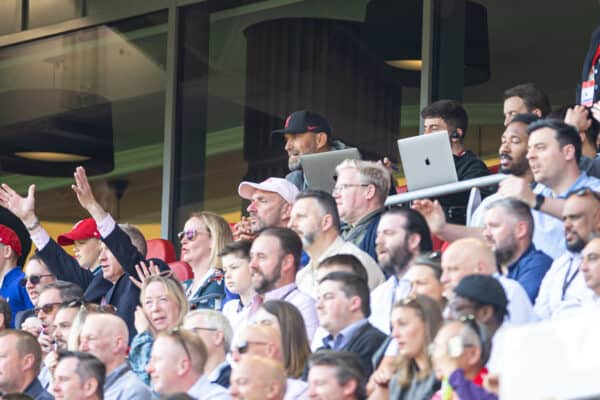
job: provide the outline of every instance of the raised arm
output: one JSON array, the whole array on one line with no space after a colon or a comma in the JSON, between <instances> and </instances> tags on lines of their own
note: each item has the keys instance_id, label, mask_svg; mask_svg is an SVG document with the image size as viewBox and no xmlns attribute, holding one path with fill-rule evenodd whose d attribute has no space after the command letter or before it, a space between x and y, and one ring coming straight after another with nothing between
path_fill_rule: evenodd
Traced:
<instances>
[{"instance_id":1,"label":"raised arm","mask_svg":"<svg viewBox=\"0 0 600 400\"><path fill-rule=\"evenodd\" d=\"M483 230L479 227L469 227L462 225L447 223L443 209L437 200L433 201L426 199L416 200L412 203L412 208L421 213L427 222L431 233L443 240L451 242L466 237L471 237L483 239Z\"/></svg>"},{"instance_id":2,"label":"raised arm","mask_svg":"<svg viewBox=\"0 0 600 400\"><path fill-rule=\"evenodd\" d=\"M39 255L50 270L58 279L72 282L80 286L85 290L93 278L93 274L87 270L81 268L78 262L51 238L45 230L40 224L39 220L35 213L35 185L30 185L26 197L21 196L7 184L2 184L0 188L0 205L10 211L20 219L28 230L32 240L36 246Z\"/></svg>"}]
</instances>

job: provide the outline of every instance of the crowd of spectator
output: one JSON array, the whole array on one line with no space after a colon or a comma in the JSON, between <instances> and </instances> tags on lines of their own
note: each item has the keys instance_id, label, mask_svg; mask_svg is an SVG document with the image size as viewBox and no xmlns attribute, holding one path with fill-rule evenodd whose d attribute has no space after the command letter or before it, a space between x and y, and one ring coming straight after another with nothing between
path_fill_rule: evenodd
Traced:
<instances>
[{"instance_id":1,"label":"crowd of spectator","mask_svg":"<svg viewBox=\"0 0 600 400\"><path fill-rule=\"evenodd\" d=\"M12 228L0 224L0 390L5 398L62 399L416 399L497 399L507 355L499 340L516 327L564 318L596 308L600 298L600 184L596 151L599 125L591 109L576 105L552 113L547 96L533 84L522 84L506 90L504 101L505 129L499 145L500 171L509 176L497 186L482 188L483 201L471 215L467 206L468 194L460 193L384 207L393 180L389 161L345 160L336 167L337 180L332 193L313 189L302 172L299 156L344 148L323 116L307 110L292 112L283 128L272 133L284 136L290 174L285 177L271 177L262 182L240 182L238 196L250 202L245 216L233 227L217 214L206 211L191 214L178 235L182 261L188 264L194 278L181 281L162 258L149 258L146 240L137 227L117 223L95 197L83 167L76 168L72 187L78 202L90 216L74 225L71 231L52 239L36 215L34 184L23 196L4 183L0 189L0 204L21 219L36 247L23 268L17 264L22 242ZM447 131L460 181L490 174L485 164L463 145L469 117L457 101L441 100L422 109L426 132ZM63 249L73 244L75 258Z\"/></svg>"}]
</instances>

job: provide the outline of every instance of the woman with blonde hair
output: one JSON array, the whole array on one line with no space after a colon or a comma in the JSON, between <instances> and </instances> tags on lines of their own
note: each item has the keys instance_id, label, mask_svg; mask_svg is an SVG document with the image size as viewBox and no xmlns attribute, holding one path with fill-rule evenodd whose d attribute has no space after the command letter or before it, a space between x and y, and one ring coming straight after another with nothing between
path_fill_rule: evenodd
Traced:
<instances>
[{"instance_id":1,"label":"woman with blonde hair","mask_svg":"<svg viewBox=\"0 0 600 400\"><path fill-rule=\"evenodd\" d=\"M371 378L372 383L371 388L376 387L368 399L391 399L400 400L409 399L413 400L430 399L439 387L439 381L436 379L428 349L443 321L440 306L436 301L426 295L411 296L396 303L392 310L392 336L398 347L396 362L392 371L384 369L376 371Z\"/></svg>"},{"instance_id":2,"label":"woman with blonde hair","mask_svg":"<svg viewBox=\"0 0 600 400\"><path fill-rule=\"evenodd\" d=\"M187 297L194 308L209 308L221 310L225 296L225 289L221 261L219 254L226 244L233 241L232 232L228 223L220 216L211 212L204 211L196 213L192 213L185 223L183 231L178 234L181 246L181 260L188 263L193 270L194 278L184 282L185 292Z\"/></svg>"},{"instance_id":3,"label":"woman with blonde hair","mask_svg":"<svg viewBox=\"0 0 600 400\"><path fill-rule=\"evenodd\" d=\"M135 314L135 326L138 333L132 340L129 356L129 361L132 369L145 384L150 385L150 378L146 371L154 339L158 333L170 330L181 326L186 315L189 310L189 304L181 283L167 271L167 274L153 275L145 278L141 288L140 303Z\"/></svg>"}]
</instances>

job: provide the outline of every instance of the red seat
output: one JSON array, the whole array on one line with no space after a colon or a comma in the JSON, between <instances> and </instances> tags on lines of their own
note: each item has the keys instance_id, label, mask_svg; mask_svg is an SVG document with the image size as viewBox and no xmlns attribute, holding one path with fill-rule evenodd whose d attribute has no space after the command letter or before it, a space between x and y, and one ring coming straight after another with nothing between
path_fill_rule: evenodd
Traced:
<instances>
[{"instance_id":1,"label":"red seat","mask_svg":"<svg viewBox=\"0 0 600 400\"><path fill-rule=\"evenodd\" d=\"M194 275L192 270L189 264L185 262L181 261L175 261L167 263L171 269L173 273L177 278L178 280L182 282L186 280L193 279Z\"/></svg>"},{"instance_id":2,"label":"red seat","mask_svg":"<svg viewBox=\"0 0 600 400\"><path fill-rule=\"evenodd\" d=\"M151 239L147 241L147 259L153 258L157 258L169 263L177 260L175 249L173 245L170 241L163 239Z\"/></svg>"}]
</instances>

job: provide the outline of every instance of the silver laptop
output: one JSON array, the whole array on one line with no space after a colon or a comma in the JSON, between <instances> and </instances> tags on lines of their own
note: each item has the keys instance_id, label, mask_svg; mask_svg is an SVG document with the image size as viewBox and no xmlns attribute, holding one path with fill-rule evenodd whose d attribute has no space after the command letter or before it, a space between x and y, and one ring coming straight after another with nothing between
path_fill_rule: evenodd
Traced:
<instances>
[{"instance_id":1,"label":"silver laptop","mask_svg":"<svg viewBox=\"0 0 600 400\"><path fill-rule=\"evenodd\" d=\"M339 150L303 155L300 158L301 164L307 184L308 188L312 190L323 190L331 194L335 185L336 166L346 159L362 159L359 151L355 148L348 148Z\"/></svg>"},{"instance_id":2,"label":"silver laptop","mask_svg":"<svg viewBox=\"0 0 600 400\"><path fill-rule=\"evenodd\" d=\"M440 131L427 134L401 139L397 141L408 190L411 191L450 183L457 182L457 175L450 145L450 140L447 131Z\"/></svg>"}]
</instances>

